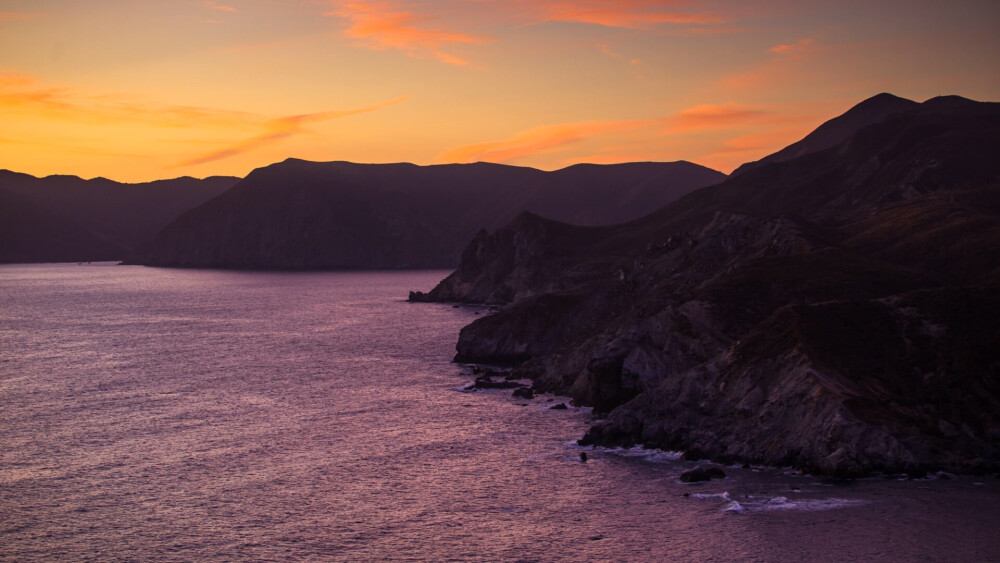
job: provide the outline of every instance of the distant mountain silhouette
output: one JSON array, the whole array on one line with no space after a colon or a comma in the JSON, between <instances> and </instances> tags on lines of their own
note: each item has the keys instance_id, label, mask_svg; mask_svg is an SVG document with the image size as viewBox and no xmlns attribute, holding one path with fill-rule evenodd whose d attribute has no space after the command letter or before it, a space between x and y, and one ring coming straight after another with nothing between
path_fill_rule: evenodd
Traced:
<instances>
[{"instance_id":1,"label":"distant mountain silhouette","mask_svg":"<svg viewBox=\"0 0 1000 563\"><path fill-rule=\"evenodd\" d=\"M409 164L358 164L346 162L313 162L292 159L256 170L228 192L184 214L162 231L135 262L163 266L280 269L378 269L451 267L457 265L461 250L476 230L498 228L525 209L566 221L587 225L609 224L639 217L693 190L724 180L726 175L688 162L574 166L553 172L487 163L420 166Z\"/></svg>"},{"instance_id":2,"label":"distant mountain silhouette","mask_svg":"<svg viewBox=\"0 0 1000 563\"><path fill-rule=\"evenodd\" d=\"M847 112L826 122L801 140L758 161L743 164L733 172L734 176L763 165L790 160L811 153L820 151L838 144L864 127L880 122L887 118L918 106L917 102L898 97L887 93L882 93L860 103Z\"/></svg>"},{"instance_id":3,"label":"distant mountain silhouette","mask_svg":"<svg viewBox=\"0 0 1000 563\"><path fill-rule=\"evenodd\" d=\"M215 177L205 179L181 178L137 184L124 184L101 178L86 180L73 176L52 176L41 178L0 169L0 214L5 219L0 227L0 262L94 261L124 259L138 244L147 241L181 213L218 195L235 184L239 178Z\"/></svg>"},{"instance_id":4,"label":"distant mountain silhouette","mask_svg":"<svg viewBox=\"0 0 1000 563\"><path fill-rule=\"evenodd\" d=\"M807 149L780 152L714 186L699 189L634 222L608 227L578 227L526 213L492 234L479 233L467 247L458 270L427 294L415 292L410 300L498 303L504 308L463 328L457 345L459 361L513 365L515 375L534 379L536 389L562 392L608 416L584 437L583 444L642 445L685 451L688 457L791 466L841 476L874 471L983 471L1000 469L1000 198L1000 105L950 96L918 104L883 95L862 103L793 146ZM847 130L841 141L821 146Z\"/></svg>"},{"instance_id":5,"label":"distant mountain silhouette","mask_svg":"<svg viewBox=\"0 0 1000 563\"><path fill-rule=\"evenodd\" d=\"M122 254L122 248L98 236L75 220L20 195L0 187L0 263L85 261L111 259Z\"/></svg>"}]
</instances>

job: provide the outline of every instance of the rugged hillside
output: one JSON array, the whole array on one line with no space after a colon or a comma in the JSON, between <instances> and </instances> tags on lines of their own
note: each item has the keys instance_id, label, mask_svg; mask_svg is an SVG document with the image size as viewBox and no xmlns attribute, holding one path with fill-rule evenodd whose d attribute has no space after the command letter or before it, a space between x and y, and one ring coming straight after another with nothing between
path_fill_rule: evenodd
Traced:
<instances>
[{"instance_id":1,"label":"rugged hillside","mask_svg":"<svg viewBox=\"0 0 1000 563\"><path fill-rule=\"evenodd\" d=\"M0 169L0 196L3 202L0 212L7 218L0 230L0 262L88 261L125 259L136 246L150 239L178 215L220 194L235 184L239 178L217 177L204 179L182 178L138 184L124 184L101 178L86 180L73 176L52 176L41 178Z\"/></svg>"},{"instance_id":2,"label":"rugged hillside","mask_svg":"<svg viewBox=\"0 0 1000 563\"><path fill-rule=\"evenodd\" d=\"M526 215L492 234L480 233L466 249L459 269L430 292L411 299L505 303L503 309L464 328L459 339L457 360L511 365L539 388L566 392L608 417L590 430L584 443L646 445L687 451L689 456L795 466L843 476L873 470L918 471L940 468L967 471L1000 469L1000 265L1000 159L995 145L1000 131L1000 106L951 97L933 99L861 128L831 147L745 171L722 183L692 193L637 221L612 227L581 228Z\"/></svg>"},{"instance_id":3,"label":"rugged hillside","mask_svg":"<svg viewBox=\"0 0 1000 563\"><path fill-rule=\"evenodd\" d=\"M179 218L166 228L146 249L137 262L149 265L204 267L290 269L399 268L451 267L457 264L464 244L479 228L495 229L525 210L585 225L607 224L638 217L693 190L725 180L724 174L689 163L639 163L603 166L580 165L553 172L492 164L421 166L409 164L364 165L345 162L316 163L292 159L257 170L228 192Z\"/></svg>"},{"instance_id":4,"label":"rugged hillside","mask_svg":"<svg viewBox=\"0 0 1000 563\"><path fill-rule=\"evenodd\" d=\"M842 115L827 121L803 139L787 147L758 161L743 164L734 171L733 176L764 165L790 160L811 153L827 149L843 141L863 128L882 121L901 112L912 109L918 104L914 101L883 93L864 101Z\"/></svg>"}]
</instances>

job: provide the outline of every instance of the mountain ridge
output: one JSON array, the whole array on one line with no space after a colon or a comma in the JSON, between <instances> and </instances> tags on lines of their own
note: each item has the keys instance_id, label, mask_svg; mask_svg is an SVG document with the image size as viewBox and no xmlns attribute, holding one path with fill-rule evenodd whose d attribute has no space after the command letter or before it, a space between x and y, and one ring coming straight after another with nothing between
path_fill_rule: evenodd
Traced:
<instances>
[{"instance_id":1,"label":"mountain ridge","mask_svg":"<svg viewBox=\"0 0 1000 563\"><path fill-rule=\"evenodd\" d=\"M378 269L454 267L466 241L480 228L496 229L524 209L531 209L568 221L583 223L610 223L639 216L698 187L720 182L726 175L692 163L634 163L572 167L553 172L491 163L453 164L422 166L408 163L362 164L342 161L320 162L289 159L256 170L224 194L177 218L133 262L161 266L282 269Z\"/></svg>"},{"instance_id":2,"label":"mountain ridge","mask_svg":"<svg viewBox=\"0 0 1000 563\"><path fill-rule=\"evenodd\" d=\"M734 176L752 169L775 162L781 162L807 154L828 148L842 141L865 126L877 123L900 112L915 107L917 102L886 93L880 93L859 103L846 112L825 122L801 140L759 160L743 164L732 172Z\"/></svg>"}]
</instances>

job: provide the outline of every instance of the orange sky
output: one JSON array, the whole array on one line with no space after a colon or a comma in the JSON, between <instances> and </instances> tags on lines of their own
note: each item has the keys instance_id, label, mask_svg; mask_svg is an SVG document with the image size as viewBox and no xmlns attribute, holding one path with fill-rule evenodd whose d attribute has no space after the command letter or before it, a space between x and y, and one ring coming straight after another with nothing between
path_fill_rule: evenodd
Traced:
<instances>
[{"instance_id":1,"label":"orange sky","mask_svg":"<svg viewBox=\"0 0 1000 563\"><path fill-rule=\"evenodd\" d=\"M37 175L68 174L135 182L177 176L239 175L284 158L430 164L481 160L554 169L580 162L608 163L641 160L690 160L725 172L781 148L862 99L884 91L920 101L939 94L957 94L981 100L1000 100L1000 4L994 1L853 1L517 0L217 0L0 0L0 167Z\"/></svg>"}]
</instances>

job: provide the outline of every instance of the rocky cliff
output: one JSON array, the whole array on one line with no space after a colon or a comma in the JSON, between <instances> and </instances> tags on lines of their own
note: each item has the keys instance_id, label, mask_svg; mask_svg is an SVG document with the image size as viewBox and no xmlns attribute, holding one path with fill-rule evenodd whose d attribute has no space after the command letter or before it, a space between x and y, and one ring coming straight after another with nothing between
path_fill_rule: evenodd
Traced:
<instances>
[{"instance_id":1,"label":"rocky cliff","mask_svg":"<svg viewBox=\"0 0 1000 563\"><path fill-rule=\"evenodd\" d=\"M722 183L692 193L637 221L612 227L581 228L526 215L492 234L479 233L466 250L460 267L434 290L413 299L504 303L503 309L462 329L457 346L459 361L508 364L543 390L565 392L605 417L583 439L584 444L643 445L686 451L689 457L795 466L828 474L849 475L872 471L983 470L1000 468L1000 193L1000 158L995 145L1000 131L1000 105L949 97L909 105L873 123L862 123L833 146L746 170Z\"/></svg>"}]
</instances>

